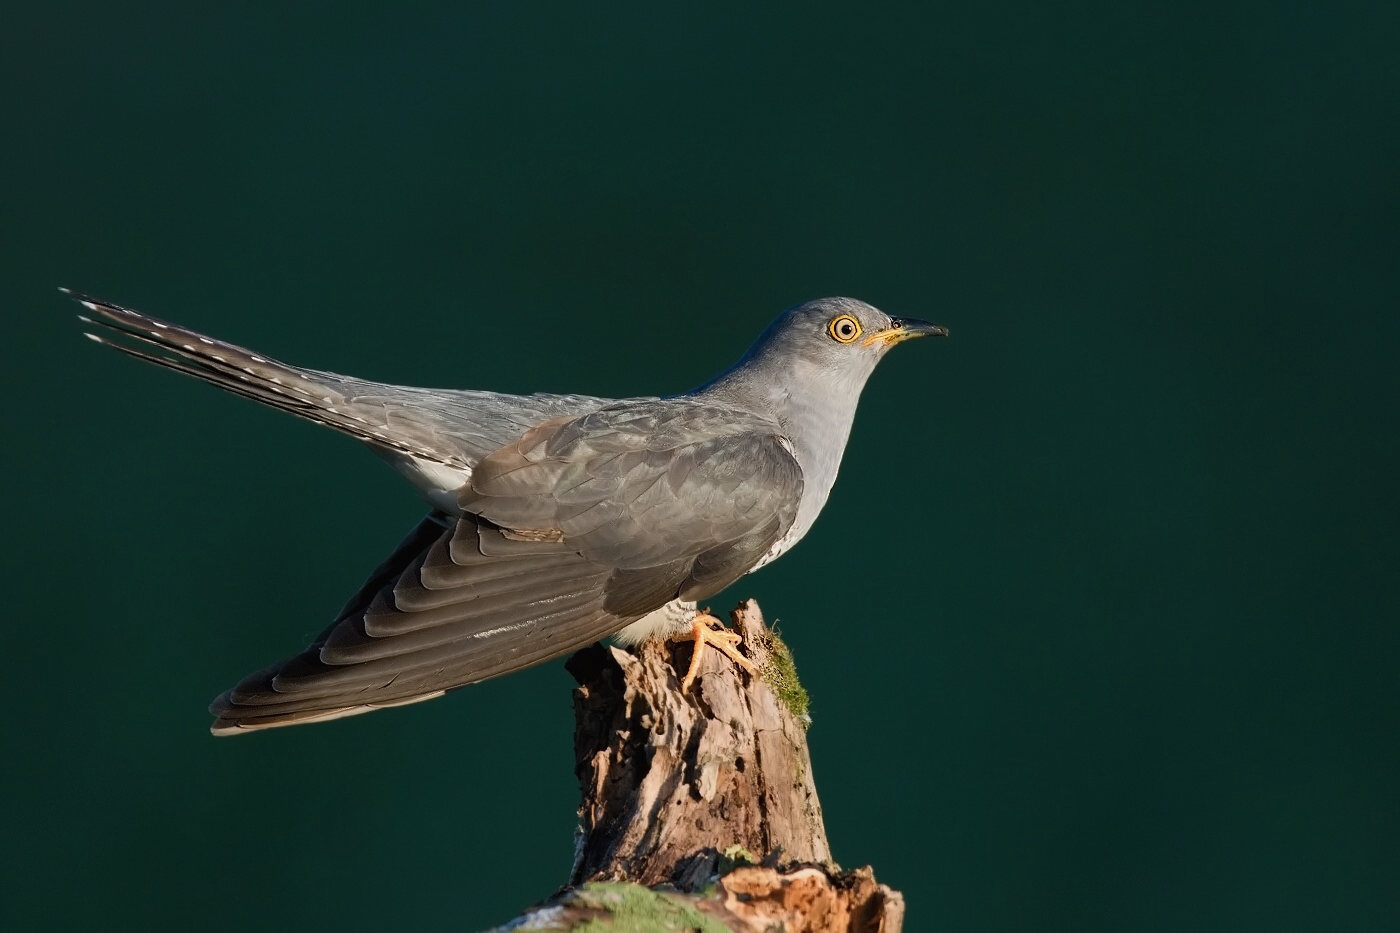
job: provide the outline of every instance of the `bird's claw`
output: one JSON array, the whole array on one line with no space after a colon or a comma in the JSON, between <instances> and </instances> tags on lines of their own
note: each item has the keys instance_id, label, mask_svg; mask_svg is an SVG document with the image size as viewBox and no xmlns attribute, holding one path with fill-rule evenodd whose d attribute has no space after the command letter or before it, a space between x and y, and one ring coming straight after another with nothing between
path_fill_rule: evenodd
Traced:
<instances>
[{"instance_id":1,"label":"bird's claw","mask_svg":"<svg viewBox=\"0 0 1400 933\"><path fill-rule=\"evenodd\" d=\"M701 610L692 618L690 631L671 636L673 641L693 641L693 650L689 667L681 685L682 693L687 692L700 672L703 645L710 644L751 675L758 674L758 667L739 651L738 647L742 642L742 636L726 628L722 621L710 614L708 610Z\"/></svg>"}]
</instances>

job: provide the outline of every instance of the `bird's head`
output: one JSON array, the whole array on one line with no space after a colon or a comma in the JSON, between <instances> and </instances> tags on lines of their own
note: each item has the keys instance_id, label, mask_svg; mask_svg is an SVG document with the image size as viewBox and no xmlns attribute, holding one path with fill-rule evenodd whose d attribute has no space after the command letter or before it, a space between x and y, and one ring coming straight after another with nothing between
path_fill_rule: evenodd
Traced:
<instances>
[{"instance_id":1,"label":"bird's head","mask_svg":"<svg viewBox=\"0 0 1400 933\"><path fill-rule=\"evenodd\" d=\"M852 298L833 297L814 300L787 310L772 323L750 350L749 356L785 361L796 369L814 374L825 374L835 381L863 383L890 348L903 341L924 336L945 336L949 333L945 327L917 319L895 318L864 302Z\"/></svg>"},{"instance_id":2,"label":"bird's head","mask_svg":"<svg viewBox=\"0 0 1400 933\"><path fill-rule=\"evenodd\" d=\"M772 322L734 367L694 391L721 395L770 408L782 408L794 405L853 412L855 403L874 368L893 345L917 337L948 334L947 328L919 320L892 317L861 300L839 297L817 299L789 309Z\"/></svg>"}]
</instances>

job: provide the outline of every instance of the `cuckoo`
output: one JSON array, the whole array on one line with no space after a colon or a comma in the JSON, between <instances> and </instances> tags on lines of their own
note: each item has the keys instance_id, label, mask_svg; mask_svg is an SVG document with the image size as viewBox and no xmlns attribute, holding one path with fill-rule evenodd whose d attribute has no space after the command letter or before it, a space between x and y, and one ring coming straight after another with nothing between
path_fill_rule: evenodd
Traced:
<instances>
[{"instance_id":1,"label":"cuckoo","mask_svg":"<svg viewBox=\"0 0 1400 933\"><path fill-rule=\"evenodd\" d=\"M454 689L556 658L607 636L628 645L650 637L684 637L696 642L681 690L691 687L706 643L751 670L732 633L696 605L787 551L810 530L834 484L863 386L887 350L904 340L948 331L924 321L891 317L862 301L837 297L810 301L780 314L733 367L690 392L673 396L618 399L556 394L523 395L389 385L290 365L121 306L68 292L82 305L89 339L347 434L365 443L419 489L432 508L305 651L248 676L212 703L217 735L332 719L431 699Z\"/></svg>"}]
</instances>

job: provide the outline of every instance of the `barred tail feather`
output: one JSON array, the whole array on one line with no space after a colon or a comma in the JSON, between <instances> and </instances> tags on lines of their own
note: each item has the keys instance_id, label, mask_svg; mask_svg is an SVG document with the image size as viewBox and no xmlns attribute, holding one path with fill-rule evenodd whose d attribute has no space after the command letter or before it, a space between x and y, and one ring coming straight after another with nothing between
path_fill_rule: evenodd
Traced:
<instances>
[{"instance_id":1,"label":"barred tail feather","mask_svg":"<svg viewBox=\"0 0 1400 933\"><path fill-rule=\"evenodd\" d=\"M351 392L361 394L370 388L390 393L397 388L296 367L254 353L244 348L100 299L61 289L94 316L78 316L94 328L84 334L93 341L155 365L197 378L230 392L348 434L370 444L428 460L458 465L453 457L382 429L357 413Z\"/></svg>"}]
</instances>

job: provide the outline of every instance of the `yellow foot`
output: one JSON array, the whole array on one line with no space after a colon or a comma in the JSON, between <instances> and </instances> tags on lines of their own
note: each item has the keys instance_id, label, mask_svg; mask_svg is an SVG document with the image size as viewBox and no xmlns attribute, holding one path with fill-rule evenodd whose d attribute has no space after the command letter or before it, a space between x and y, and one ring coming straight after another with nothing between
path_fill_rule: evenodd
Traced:
<instances>
[{"instance_id":1,"label":"yellow foot","mask_svg":"<svg viewBox=\"0 0 1400 933\"><path fill-rule=\"evenodd\" d=\"M690 665L681 685L681 691L686 693L699 673L704 644L710 644L727 656L751 675L758 674L758 667L738 651L737 646L742 643L742 638L738 633L728 630L719 619L710 614L708 610L700 610L692 619L690 631L672 636L671 641L693 641L693 650Z\"/></svg>"}]
</instances>

